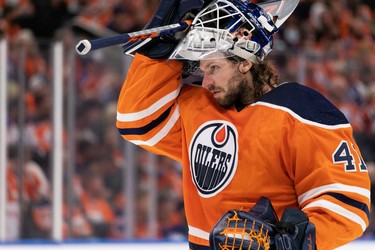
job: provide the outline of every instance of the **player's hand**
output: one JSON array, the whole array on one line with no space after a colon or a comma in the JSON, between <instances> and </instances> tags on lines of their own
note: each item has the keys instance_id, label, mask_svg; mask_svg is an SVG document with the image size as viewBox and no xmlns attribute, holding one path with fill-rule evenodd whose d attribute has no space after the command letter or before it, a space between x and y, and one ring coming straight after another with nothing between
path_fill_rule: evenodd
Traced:
<instances>
[{"instance_id":1,"label":"player's hand","mask_svg":"<svg viewBox=\"0 0 375 250\"><path fill-rule=\"evenodd\" d=\"M196 14L207 4L204 0L161 0L151 19L146 26L145 29L149 29L182 22L188 19L193 19ZM184 35L180 33L181 34L169 34L159 37L152 38L151 40L145 40L127 43L122 47L125 54L135 54L135 52L142 54L150 58L157 59L164 59L168 58Z\"/></svg>"},{"instance_id":2,"label":"player's hand","mask_svg":"<svg viewBox=\"0 0 375 250\"><path fill-rule=\"evenodd\" d=\"M296 208L287 208L284 212L280 221L281 222L276 223L276 227L278 232L275 237L276 250L288 250L286 249L295 250L316 250L315 241L315 227L309 220L306 214L302 211Z\"/></svg>"},{"instance_id":3,"label":"player's hand","mask_svg":"<svg viewBox=\"0 0 375 250\"><path fill-rule=\"evenodd\" d=\"M261 197L255 205L250 211L231 210L226 213L222 217L214 227L210 234L210 248L214 250L219 250L223 249L230 250L239 250L243 249L256 250L261 250L276 249L275 246L274 237L277 233L275 225L278 221L276 214L270 201L266 197Z\"/></svg>"},{"instance_id":4,"label":"player's hand","mask_svg":"<svg viewBox=\"0 0 375 250\"><path fill-rule=\"evenodd\" d=\"M309 222L308 218L301 210L292 208L287 208L284 212L281 220L279 221L270 201L266 197L261 197L255 205L250 211L231 210L224 214L214 227L210 234L210 248L214 250L293 250L315 250L315 228L313 224Z\"/></svg>"}]
</instances>

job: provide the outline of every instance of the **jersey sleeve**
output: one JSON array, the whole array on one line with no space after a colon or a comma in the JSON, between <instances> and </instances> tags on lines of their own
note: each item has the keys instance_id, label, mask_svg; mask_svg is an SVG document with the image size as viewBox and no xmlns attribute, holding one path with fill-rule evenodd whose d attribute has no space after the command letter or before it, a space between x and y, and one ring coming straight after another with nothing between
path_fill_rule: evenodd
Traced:
<instances>
[{"instance_id":1,"label":"jersey sleeve","mask_svg":"<svg viewBox=\"0 0 375 250\"><path fill-rule=\"evenodd\" d=\"M316 228L318 249L333 249L346 244L361 236L369 224L370 194L370 181L366 165L353 136L352 128L342 113L322 97L314 92L308 91L301 97L308 101L302 106L297 106L303 101L294 101L295 104L287 104L289 114L283 124L291 124L287 129L281 150L285 168L295 188L299 206L307 215ZM291 99L296 99L300 97L296 97Z\"/></svg>"},{"instance_id":2,"label":"jersey sleeve","mask_svg":"<svg viewBox=\"0 0 375 250\"><path fill-rule=\"evenodd\" d=\"M181 130L179 110L177 100L181 87L181 63L172 60L168 61L154 60L139 54L136 54L130 67L126 79L119 95L117 109L117 120L116 125L122 137L134 144L142 147L154 153L165 155L177 161L181 161Z\"/></svg>"},{"instance_id":3,"label":"jersey sleeve","mask_svg":"<svg viewBox=\"0 0 375 250\"><path fill-rule=\"evenodd\" d=\"M370 193L370 184L366 166L360 154L358 147L352 137L352 133L351 128L339 128L333 129L313 128L308 125L300 124L301 128L296 129L297 132L291 137L291 143L295 161L289 164L293 167L292 174L300 206L305 213L309 216L310 220L316 227L318 249L333 249L339 246L346 244L362 235L369 223Z\"/></svg>"}]
</instances>

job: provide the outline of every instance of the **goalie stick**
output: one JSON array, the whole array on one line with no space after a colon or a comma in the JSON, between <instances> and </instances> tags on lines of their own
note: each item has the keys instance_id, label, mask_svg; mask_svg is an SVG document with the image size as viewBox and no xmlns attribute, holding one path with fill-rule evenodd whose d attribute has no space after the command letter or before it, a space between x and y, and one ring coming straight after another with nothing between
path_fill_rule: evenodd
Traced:
<instances>
[{"instance_id":1,"label":"goalie stick","mask_svg":"<svg viewBox=\"0 0 375 250\"><path fill-rule=\"evenodd\" d=\"M190 26L191 22L187 20L186 22L168 25L156 28L147 29L130 33L126 33L110 37L94 39L95 40L81 40L76 46L76 50L79 55L84 55L93 50L111 46L118 45L131 41L139 41L149 39L166 34L170 33L174 33L185 30Z\"/></svg>"},{"instance_id":2,"label":"goalie stick","mask_svg":"<svg viewBox=\"0 0 375 250\"><path fill-rule=\"evenodd\" d=\"M117 45L123 44L130 41L134 41L151 40L152 38L167 34L171 34L186 30L190 27L191 21L187 20L187 21L180 23L173 24L150 29L143 30L130 33L126 33L113 36L109 37L100 38L92 40L85 39L78 42L76 46L76 50L79 55L85 55L91 51L94 50L112 46ZM276 27L280 27L297 7L299 0L273 0L257 4L259 6L264 9L272 15L275 19L275 23Z\"/></svg>"}]
</instances>

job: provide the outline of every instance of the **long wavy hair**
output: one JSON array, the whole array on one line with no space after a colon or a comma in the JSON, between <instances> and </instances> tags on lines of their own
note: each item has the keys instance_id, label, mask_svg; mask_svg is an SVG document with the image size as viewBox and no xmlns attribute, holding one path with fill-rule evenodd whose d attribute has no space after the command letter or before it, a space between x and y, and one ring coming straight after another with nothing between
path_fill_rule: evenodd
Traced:
<instances>
[{"instance_id":1,"label":"long wavy hair","mask_svg":"<svg viewBox=\"0 0 375 250\"><path fill-rule=\"evenodd\" d=\"M250 70L251 73L253 77L253 82L255 90L254 96L255 100L259 100L262 95L264 94L262 90L265 85L270 87L272 89L276 87L279 83L278 82L278 76L276 72L276 68L270 60L267 59L262 62L258 64L253 64L253 65Z\"/></svg>"},{"instance_id":2,"label":"long wavy hair","mask_svg":"<svg viewBox=\"0 0 375 250\"><path fill-rule=\"evenodd\" d=\"M276 87L279 83L278 82L278 77L275 66L273 64L269 59L266 59L262 62L257 63L253 63L253 65L250 70L250 72L252 75L255 92L254 90L254 100L259 100L263 94L263 90L265 86L269 86L272 89ZM245 60L236 56L235 57L231 57L227 58L231 62L236 65Z\"/></svg>"}]
</instances>

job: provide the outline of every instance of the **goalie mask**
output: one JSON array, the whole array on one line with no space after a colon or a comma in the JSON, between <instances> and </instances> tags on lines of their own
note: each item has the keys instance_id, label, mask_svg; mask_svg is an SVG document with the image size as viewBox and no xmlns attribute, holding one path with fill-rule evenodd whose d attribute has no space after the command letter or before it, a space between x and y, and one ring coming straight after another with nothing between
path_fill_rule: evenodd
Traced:
<instances>
[{"instance_id":1,"label":"goalie mask","mask_svg":"<svg viewBox=\"0 0 375 250\"><path fill-rule=\"evenodd\" d=\"M169 59L196 61L207 59L223 58L235 56L257 63L264 60L267 55L272 49L273 42L272 35L279 30L275 25L270 14L257 5L246 0L216 0L209 5L197 14L192 23L190 30L182 41L178 45Z\"/></svg>"}]
</instances>

